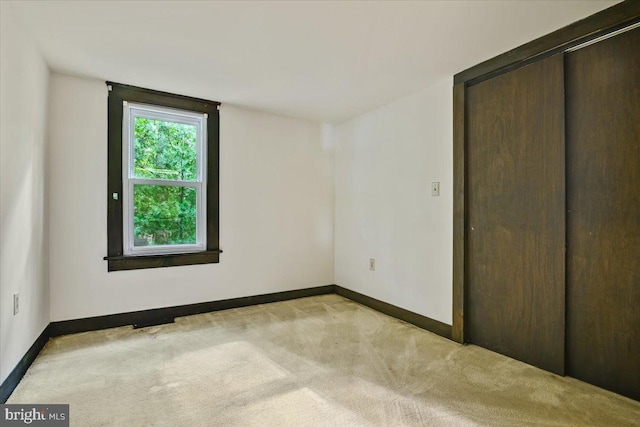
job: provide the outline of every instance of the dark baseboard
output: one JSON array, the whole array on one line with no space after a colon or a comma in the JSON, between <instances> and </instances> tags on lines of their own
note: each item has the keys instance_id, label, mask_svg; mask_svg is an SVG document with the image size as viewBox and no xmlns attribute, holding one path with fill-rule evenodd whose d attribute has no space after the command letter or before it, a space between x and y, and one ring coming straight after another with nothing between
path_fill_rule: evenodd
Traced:
<instances>
[{"instance_id":1,"label":"dark baseboard","mask_svg":"<svg viewBox=\"0 0 640 427\"><path fill-rule=\"evenodd\" d=\"M436 320L418 314L337 285L328 285L317 287L223 300L139 311L63 321L51 322L49 329L50 337L131 325L137 328L173 322L176 317L180 317L210 312L288 300L319 295L335 293L376 310L414 325L449 339L452 335L452 327Z\"/></svg>"},{"instance_id":2,"label":"dark baseboard","mask_svg":"<svg viewBox=\"0 0 640 427\"><path fill-rule=\"evenodd\" d=\"M334 293L334 284L317 287L252 296L216 301L177 306L101 316L54 322L50 324L50 337L131 325L141 327L172 322L176 317L180 317L216 311L301 298L306 297Z\"/></svg>"},{"instance_id":3,"label":"dark baseboard","mask_svg":"<svg viewBox=\"0 0 640 427\"><path fill-rule=\"evenodd\" d=\"M50 336L49 331L50 326L48 324L40 335L7 377L0 385L0 403L4 404L17 386L26 372L47 342Z\"/></svg>"},{"instance_id":4,"label":"dark baseboard","mask_svg":"<svg viewBox=\"0 0 640 427\"><path fill-rule=\"evenodd\" d=\"M449 339L451 339L452 327L443 323L336 285L328 285L317 287L223 300L139 311L63 321L51 322L44 330L10 374L0 386L0 402L5 403L50 337L131 325L137 328L173 322L176 317L186 316L229 309L289 300L306 297L335 293L351 300Z\"/></svg>"},{"instance_id":5,"label":"dark baseboard","mask_svg":"<svg viewBox=\"0 0 640 427\"><path fill-rule=\"evenodd\" d=\"M446 324L430 318L401 308L385 302L378 300L357 292L347 289L335 284L335 293L349 299L400 320L407 322L448 339L452 339L452 326Z\"/></svg>"}]
</instances>

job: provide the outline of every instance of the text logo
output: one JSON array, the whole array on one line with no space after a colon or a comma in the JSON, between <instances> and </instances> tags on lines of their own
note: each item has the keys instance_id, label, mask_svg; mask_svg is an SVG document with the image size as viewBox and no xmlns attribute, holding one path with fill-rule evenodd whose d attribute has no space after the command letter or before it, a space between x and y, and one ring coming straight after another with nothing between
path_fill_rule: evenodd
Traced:
<instances>
[{"instance_id":1,"label":"text logo","mask_svg":"<svg viewBox=\"0 0 640 427\"><path fill-rule=\"evenodd\" d=\"M69 427L69 404L52 404L48 405L44 404L33 405L13 404L2 404L0 407L0 426L19 426L58 427Z\"/></svg>"}]
</instances>

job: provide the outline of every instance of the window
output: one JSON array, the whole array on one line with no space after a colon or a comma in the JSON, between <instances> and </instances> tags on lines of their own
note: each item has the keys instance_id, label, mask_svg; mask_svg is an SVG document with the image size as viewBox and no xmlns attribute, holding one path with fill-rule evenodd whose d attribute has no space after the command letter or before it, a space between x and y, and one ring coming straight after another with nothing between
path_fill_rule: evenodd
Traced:
<instances>
[{"instance_id":1,"label":"window","mask_svg":"<svg viewBox=\"0 0 640 427\"><path fill-rule=\"evenodd\" d=\"M219 128L218 103L107 82L109 87L108 118L109 149L108 164L108 254L107 258L109 271L219 262L218 214Z\"/></svg>"},{"instance_id":2,"label":"window","mask_svg":"<svg viewBox=\"0 0 640 427\"><path fill-rule=\"evenodd\" d=\"M205 149L203 141L206 137L207 114L188 112L132 103L123 103L123 239L125 255L180 253L206 250L206 196Z\"/></svg>"}]
</instances>

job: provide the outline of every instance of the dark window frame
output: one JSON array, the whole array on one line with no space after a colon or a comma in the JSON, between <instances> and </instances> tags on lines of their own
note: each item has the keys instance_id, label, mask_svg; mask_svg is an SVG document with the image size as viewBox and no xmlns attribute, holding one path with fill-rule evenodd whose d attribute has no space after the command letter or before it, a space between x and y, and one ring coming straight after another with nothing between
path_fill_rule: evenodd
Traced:
<instances>
[{"instance_id":1,"label":"dark window frame","mask_svg":"<svg viewBox=\"0 0 640 427\"><path fill-rule=\"evenodd\" d=\"M213 263L218 263L221 251L219 245L219 102L205 100L178 95L110 82L106 82L109 89L108 102L108 173L107 196L108 200L107 225L108 244L107 255L104 259L108 261L108 271L115 271ZM123 190L122 167L123 101L173 108L207 114L207 203L206 216L207 230L205 251L189 253L153 255L123 255L123 211L122 194Z\"/></svg>"}]
</instances>

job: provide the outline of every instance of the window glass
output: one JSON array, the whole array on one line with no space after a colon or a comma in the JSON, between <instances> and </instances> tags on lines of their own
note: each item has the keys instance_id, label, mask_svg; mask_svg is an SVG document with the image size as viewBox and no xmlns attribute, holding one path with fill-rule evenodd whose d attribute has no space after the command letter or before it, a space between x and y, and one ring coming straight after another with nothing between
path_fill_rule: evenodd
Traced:
<instances>
[{"instance_id":1,"label":"window glass","mask_svg":"<svg viewBox=\"0 0 640 427\"><path fill-rule=\"evenodd\" d=\"M134 177L175 180L195 180L197 171L197 136L198 129L196 125L173 122L165 120L158 120L145 117L135 117L134 133L135 143L134 150L135 154L134 161Z\"/></svg>"},{"instance_id":2,"label":"window glass","mask_svg":"<svg viewBox=\"0 0 640 427\"><path fill-rule=\"evenodd\" d=\"M182 186L142 185L134 185L134 246L176 245L183 244L197 244L197 230L196 189Z\"/></svg>"}]
</instances>

